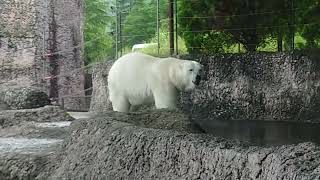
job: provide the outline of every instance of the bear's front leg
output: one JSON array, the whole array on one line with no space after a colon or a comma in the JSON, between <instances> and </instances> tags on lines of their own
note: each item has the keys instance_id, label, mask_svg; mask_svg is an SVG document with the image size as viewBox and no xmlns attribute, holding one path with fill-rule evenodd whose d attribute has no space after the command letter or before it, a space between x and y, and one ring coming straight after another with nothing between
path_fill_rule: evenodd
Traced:
<instances>
[{"instance_id":1,"label":"bear's front leg","mask_svg":"<svg viewBox=\"0 0 320 180\"><path fill-rule=\"evenodd\" d=\"M113 109L113 110L119 112L129 112L130 106L130 104L128 100L126 100L128 99L122 96L117 96L112 98L112 103L111 101Z\"/></svg>"},{"instance_id":2,"label":"bear's front leg","mask_svg":"<svg viewBox=\"0 0 320 180\"><path fill-rule=\"evenodd\" d=\"M177 105L177 91L174 89L164 88L160 88L162 89L158 89L153 92L154 99L155 101L155 105L157 109L167 108L171 109L175 109Z\"/></svg>"}]
</instances>

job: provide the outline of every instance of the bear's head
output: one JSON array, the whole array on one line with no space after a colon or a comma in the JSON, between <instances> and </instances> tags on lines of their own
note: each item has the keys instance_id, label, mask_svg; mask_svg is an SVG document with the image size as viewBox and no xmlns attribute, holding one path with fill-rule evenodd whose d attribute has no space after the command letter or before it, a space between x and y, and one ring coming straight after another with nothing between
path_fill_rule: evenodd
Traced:
<instances>
[{"instance_id":1,"label":"bear's head","mask_svg":"<svg viewBox=\"0 0 320 180\"><path fill-rule=\"evenodd\" d=\"M195 61L183 60L179 60L179 62L176 67L174 67L171 71L171 79L178 90L183 91L190 91L194 89L197 85L199 85L201 78L201 74L203 66L199 63Z\"/></svg>"}]
</instances>

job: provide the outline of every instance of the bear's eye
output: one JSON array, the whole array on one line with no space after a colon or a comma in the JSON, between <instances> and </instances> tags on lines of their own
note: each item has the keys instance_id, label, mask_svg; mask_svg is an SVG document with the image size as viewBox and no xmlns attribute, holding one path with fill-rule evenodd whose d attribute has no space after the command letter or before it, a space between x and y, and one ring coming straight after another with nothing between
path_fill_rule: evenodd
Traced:
<instances>
[{"instance_id":1,"label":"bear's eye","mask_svg":"<svg viewBox=\"0 0 320 180\"><path fill-rule=\"evenodd\" d=\"M190 72L194 71L192 70L194 69L189 69Z\"/></svg>"}]
</instances>

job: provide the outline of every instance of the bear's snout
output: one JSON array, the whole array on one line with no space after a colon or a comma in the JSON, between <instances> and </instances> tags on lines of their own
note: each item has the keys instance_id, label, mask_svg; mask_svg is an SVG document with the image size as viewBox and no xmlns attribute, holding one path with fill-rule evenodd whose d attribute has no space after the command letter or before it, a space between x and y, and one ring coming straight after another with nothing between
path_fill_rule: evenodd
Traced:
<instances>
[{"instance_id":1,"label":"bear's snout","mask_svg":"<svg viewBox=\"0 0 320 180\"><path fill-rule=\"evenodd\" d=\"M199 75L196 76L195 85L199 85L201 80L201 76Z\"/></svg>"}]
</instances>

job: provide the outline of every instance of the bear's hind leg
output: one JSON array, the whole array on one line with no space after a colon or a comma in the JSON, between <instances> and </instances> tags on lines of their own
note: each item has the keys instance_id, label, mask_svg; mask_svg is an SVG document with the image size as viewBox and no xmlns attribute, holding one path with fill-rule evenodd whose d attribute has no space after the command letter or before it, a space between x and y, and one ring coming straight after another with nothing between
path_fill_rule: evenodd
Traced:
<instances>
[{"instance_id":1,"label":"bear's hind leg","mask_svg":"<svg viewBox=\"0 0 320 180\"><path fill-rule=\"evenodd\" d=\"M176 97L176 93L173 91L155 91L154 93L155 105L157 109L167 108L170 109L176 109L177 101Z\"/></svg>"},{"instance_id":2,"label":"bear's hind leg","mask_svg":"<svg viewBox=\"0 0 320 180\"><path fill-rule=\"evenodd\" d=\"M130 107L130 103L129 102L125 97L119 96L118 97L114 97L112 100L112 106L114 111L121 112L129 112Z\"/></svg>"}]
</instances>

